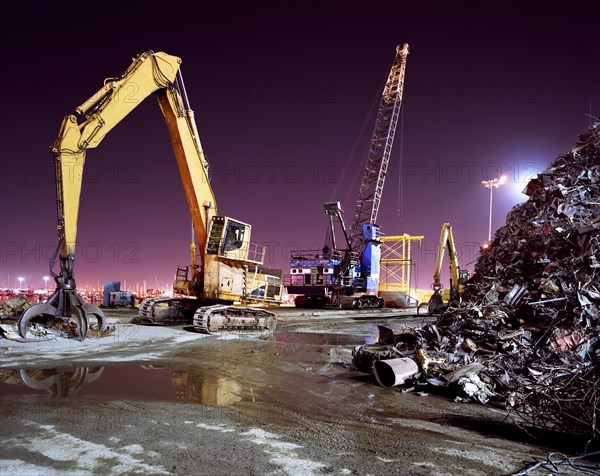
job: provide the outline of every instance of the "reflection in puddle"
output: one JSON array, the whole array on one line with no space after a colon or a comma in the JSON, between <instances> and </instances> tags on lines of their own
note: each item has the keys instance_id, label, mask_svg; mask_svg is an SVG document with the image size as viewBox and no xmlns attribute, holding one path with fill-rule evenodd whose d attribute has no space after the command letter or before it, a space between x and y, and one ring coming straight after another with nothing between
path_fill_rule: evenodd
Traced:
<instances>
[{"instance_id":1,"label":"reflection in puddle","mask_svg":"<svg viewBox=\"0 0 600 476\"><path fill-rule=\"evenodd\" d=\"M220 369L200 367L190 367L182 369L173 369L151 365L122 365L114 364L108 366L70 367L0 370L0 397L5 398L9 396L21 397L34 396L41 399L74 398L84 401L163 401L193 403L210 406L227 407L231 408L240 404L246 409L250 403L260 406L267 402L276 403L281 401L274 397L268 385L264 387L247 384L252 380L241 376L232 378L224 375ZM350 346L374 343L375 338L368 336L286 330L282 332L276 332L270 336L271 342L284 345L290 344L313 345Z\"/></svg>"},{"instance_id":2,"label":"reflection in puddle","mask_svg":"<svg viewBox=\"0 0 600 476\"><path fill-rule=\"evenodd\" d=\"M18 377L17 383L21 383L32 389L47 391L49 394L62 397L68 397L75 396L84 384L93 382L99 378L105 368L101 367L78 367L70 372L63 372L58 369L20 369L15 371L14 377Z\"/></svg>"},{"instance_id":3,"label":"reflection in puddle","mask_svg":"<svg viewBox=\"0 0 600 476\"><path fill-rule=\"evenodd\" d=\"M376 338L369 336L365 336L342 334L337 334L313 332L275 332L274 337L276 342L285 343L305 344L314 345L358 345L375 343Z\"/></svg>"},{"instance_id":4,"label":"reflection in puddle","mask_svg":"<svg viewBox=\"0 0 600 476\"><path fill-rule=\"evenodd\" d=\"M151 366L123 365L104 367L80 367L45 369L21 369L0 371L0 396L19 395L48 394L55 397L72 397L76 396L106 400L117 400L124 399L143 400L176 401L215 406L230 406L242 400L242 387L238 382L225 377L213 375L205 375L199 370L183 371Z\"/></svg>"},{"instance_id":5,"label":"reflection in puddle","mask_svg":"<svg viewBox=\"0 0 600 476\"><path fill-rule=\"evenodd\" d=\"M242 389L240 384L233 380L221 377L209 376L200 380L194 379L193 375L186 371L174 371L172 375L172 383L177 395L177 399L190 403L198 403L206 405L221 406L230 406L242 400L241 395Z\"/></svg>"}]
</instances>

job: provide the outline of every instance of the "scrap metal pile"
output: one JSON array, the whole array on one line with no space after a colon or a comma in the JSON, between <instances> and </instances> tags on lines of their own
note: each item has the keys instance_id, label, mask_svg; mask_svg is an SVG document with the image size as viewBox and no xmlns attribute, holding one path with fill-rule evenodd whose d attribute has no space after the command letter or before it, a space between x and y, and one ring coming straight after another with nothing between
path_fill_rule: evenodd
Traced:
<instances>
[{"instance_id":1,"label":"scrap metal pile","mask_svg":"<svg viewBox=\"0 0 600 476\"><path fill-rule=\"evenodd\" d=\"M403 381L404 386L416 389L444 388L458 399L485 403L491 400L504 404L524 421L534 426L595 438L600 434L600 121L582 135L570 153L560 157L526 186L528 201L513 208L507 216L506 225L497 231L489 248L482 251L461 303L451 307L433 324L399 333L380 327L379 346L363 346L355 348L353 364L358 370L370 370L372 361L410 356L419 364L419 372Z\"/></svg>"}]
</instances>

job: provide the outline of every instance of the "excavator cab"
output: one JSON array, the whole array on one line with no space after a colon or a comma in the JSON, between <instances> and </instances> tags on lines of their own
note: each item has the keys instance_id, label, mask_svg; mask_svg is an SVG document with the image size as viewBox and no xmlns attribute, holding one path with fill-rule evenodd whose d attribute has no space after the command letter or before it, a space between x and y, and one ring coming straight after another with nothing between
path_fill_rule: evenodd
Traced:
<instances>
[{"instance_id":1,"label":"excavator cab","mask_svg":"<svg viewBox=\"0 0 600 476\"><path fill-rule=\"evenodd\" d=\"M250 242L251 226L247 224L229 217L221 216L214 216L212 222L212 224L207 245L207 255L216 255L224 259L239 261L243 261L262 262L262 248L257 256L256 252L260 247Z\"/></svg>"},{"instance_id":2,"label":"excavator cab","mask_svg":"<svg viewBox=\"0 0 600 476\"><path fill-rule=\"evenodd\" d=\"M459 288L459 293L462 294L460 287L464 288L470 276L469 270L459 269L459 282L458 280Z\"/></svg>"}]
</instances>

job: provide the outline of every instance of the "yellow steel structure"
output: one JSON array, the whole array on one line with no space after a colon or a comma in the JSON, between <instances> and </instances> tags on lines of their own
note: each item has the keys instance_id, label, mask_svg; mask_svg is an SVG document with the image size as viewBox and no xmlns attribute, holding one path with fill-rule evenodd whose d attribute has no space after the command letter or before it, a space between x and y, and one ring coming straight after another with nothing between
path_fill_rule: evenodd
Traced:
<instances>
[{"instance_id":1,"label":"yellow steel structure","mask_svg":"<svg viewBox=\"0 0 600 476\"><path fill-rule=\"evenodd\" d=\"M74 255L77 229L77 222L83 171L87 150L98 146L107 134L148 96L160 89L168 88L174 83L182 59L161 52L157 53L146 52L138 56L121 77L106 79L102 88L74 111L80 116L85 115L85 121L79 124L77 115L69 115L64 118L57 139L52 147L57 173L57 198L59 202L59 236L63 235L60 245L60 257L65 260L70 255ZM213 196L205 173L205 177L197 179L198 184L203 183L202 196ZM201 168L205 169L209 166L205 162ZM187 196L189 187L185 187Z\"/></svg>"},{"instance_id":2,"label":"yellow steel structure","mask_svg":"<svg viewBox=\"0 0 600 476\"><path fill-rule=\"evenodd\" d=\"M380 275L379 292L388 291L409 293L410 288L411 260L411 246L413 241L422 240L424 236L413 236L406 234L394 236L385 236L381 237L382 244L381 246Z\"/></svg>"},{"instance_id":3,"label":"yellow steel structure","mask_svg":"<svg viewBox=\"0 0 600 476\"><path fill-rule=\"evenodd\" d=\"M106 327L105 317L99 308L85 303L76 291L74 271L77 223L84 164L87 150L97 147L109 132L152 93L156 93L169 133L191 215L197 243L191 243L192 259L192 277L187 279L188 267L179 267L176 281L181 293L212 302L281 302L281 288L278 278L265 274L261 268L264 253L262 249L250 242L251 225L216 214L216 200L209 181L209 165L204 156L193 113L189 104L180 68L181 59L162 52L147 51L135 57L127 70L119 77L106 79L103 86L85 102L75 109L75 114L66 116L61 125L58 137L51 148L55 161L59 244L58 255L60 266L59 275L50 268L58 288L47 302L32 307L19 319L19 332L25 337L27 322L37 315L48 315L56 318L75 319L81 340L85 338L88 327L87 314L97 317L100 331ZM201 255L202 268L196 264L196 247ZM173 300L173 309L178 309L183 303ZM152 306L144 306L148 313ZM243 327L250 327L245 319ZM161 304L168 304L163 298Z\"/></svg>"},{"instance_id":4,"label":"yellow steel structure","mask_svg":"<svg viewBox=\"0 0 600 476\"><path fill-rule=\"evenodd\" d=\"M442 287L441 280L440 280L443 261L446 249L447 248L450 267L450 289L452 297L458 296L459 282L459 270L458 257L454 237L453 238L452 225L449 223L444 223L441 228L436 265L434 273L434 282L432 286L435 291L439 291Z\"/></svg>"},{"instance_id":5,"label":"yellow steel structure","mask_svg":"<svg viewBox=\"0 0 600 476\"><path fill-rule=\"evenodd\" d=\"M421 303L419 307L427 305L429 314L435 314L444 312L451 305L459 303L464 292L464 286L468 278L469 274L467 270L461 270L459 266L457 252L451 223L444 223L441 228L438 250L432 285L433 292L428 303ZM441 291L443 287L441 280L441 272L446 248L448 253L450 273L450 287L444 297Z\"/></svg>"}]
</instances>

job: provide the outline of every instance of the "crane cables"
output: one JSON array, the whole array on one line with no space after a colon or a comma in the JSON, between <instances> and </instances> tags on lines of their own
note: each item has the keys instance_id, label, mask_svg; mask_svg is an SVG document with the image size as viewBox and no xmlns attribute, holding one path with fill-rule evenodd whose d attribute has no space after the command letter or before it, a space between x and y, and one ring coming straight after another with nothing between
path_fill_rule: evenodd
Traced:
<instances>
[{"instance_id":1,"label":"crane cables","mask_svg":"<svg viewBox=\"0 0 600 476\"><path fill-rule=\"evenodd\" d=\"M404 158L404 106L405 102L404 98L401 105L400 116L400 149L399 160L398 183L397 212L397 215L401 224L403 221L403 180Z\"/></svg>"},{"instance_id":2,"label":"crane cables","mask_svg":"<svg viewBox=\"0 0 600 476\"><path fill-rule=\"evenodd\" d=\"M334 189L331 194L329 201L334 201L334 197L337 195L349 169L361 141L364 136L367 125L371 122L374 111L381 99L381 93L386 83L388 74L386 74L372 102L370 109L366 115L359 133L355 141L351 151L345 163L338 181ZM367 160L367 154L363 154L360 167L355 168L354 176L349 187L346 187L346 193L342 203L345 203L349 197L350 191L353 190L357 180L362 174Z\"/></svg>"}]
</instances>

